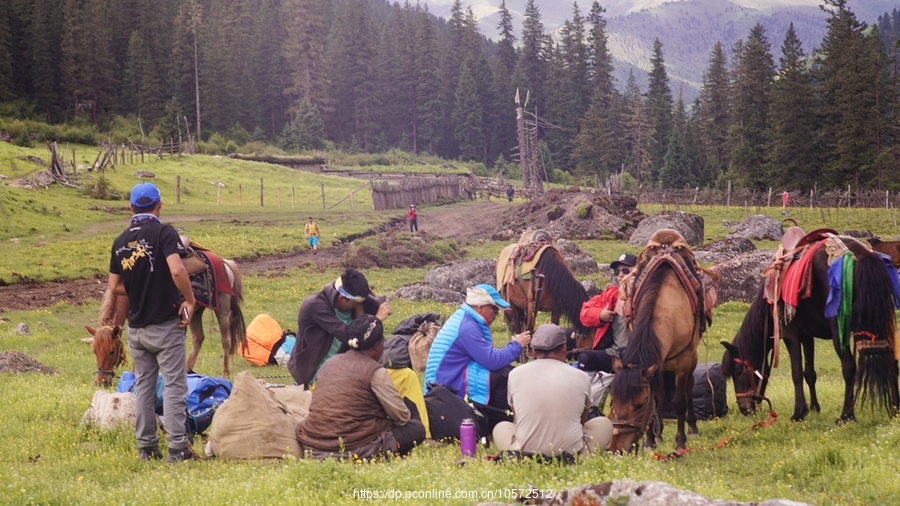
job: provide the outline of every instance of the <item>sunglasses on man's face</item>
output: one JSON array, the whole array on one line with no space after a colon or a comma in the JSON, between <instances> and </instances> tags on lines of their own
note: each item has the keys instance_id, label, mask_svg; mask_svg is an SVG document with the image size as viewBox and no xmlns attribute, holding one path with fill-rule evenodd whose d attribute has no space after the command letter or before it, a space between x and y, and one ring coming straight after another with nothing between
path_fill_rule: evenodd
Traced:
<instances>
[{"instance_id":1,"label":"sunglasses on man's face","mask_svg":"<svg viewBox=\"0 0 900 506\"><path fill-rule=\"evenodd\" d=\"M629 268L622 268L620 269L615 269L615 274L618 275L620 274L627 275L631 272L631 269Z\"/></svg>"},{"instance_id":2,"label":"sunglasses on man's face","mask_svg":"<svg viewBox=\"0 0 900 506\"><path fill-rule=\"evenodd\" d=\"M495 305L491 305L492 310L495 315L499 313L500 311L500 307Z\"/></svg>"}]
</instances>

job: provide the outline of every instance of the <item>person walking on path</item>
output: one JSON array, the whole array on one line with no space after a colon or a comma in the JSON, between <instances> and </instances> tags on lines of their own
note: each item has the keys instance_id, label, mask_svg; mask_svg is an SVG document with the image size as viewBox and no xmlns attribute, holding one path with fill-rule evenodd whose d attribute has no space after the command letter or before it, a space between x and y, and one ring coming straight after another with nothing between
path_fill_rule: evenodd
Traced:
<instances>
[{"instance_id":1,"label":"person walking on path","mask_svg":"<svg viewBox=\"0 0 900 506\"><path fill-rule=\"evenodd\" d=\"M509 202L512 202L515 194L515 190L513 186L511 184L507 186L506 193Z\"/></svg>"},{"instance_id":2,"label":"person walking on path","mask_svg":"<svg viewBox=\"0 0 900 506\"><path fill-rule=\"evenodd\" d=\"M410 230L411 234L415 228L416 233L418 231L417 220L417 211L415 205L411 204L409 209L407 213L407 218L409 222Z\"/></svg>"},{"instance_id":3,"label":"person walking on path","mask_svg":"<svg viewBox=\"0 0 900 506\"><path fill-rule=\"evenodd\" d=\"M787 214L787 208L789 205L790 196L789 192L785 191L784 190L781 196L782 198L782 214L786 216Z\"/></svg>"},{"instance_id":4,"label":"person walking on path","mask_svg":"<svg viewBox=\"0 0 900 506\"><path fill-rule=\"evenodd\" d=\"M319 239L319 228L317 224L313 219L313 217L308 217L308 222L304 228L304 234L314 255L318 254L317 253L317 246Z\"/></svg>"},{"instance_id":5,"label":"person walking on path","mask_svg":"<svg viewBox=\"0 0 900 506\"><path fill-rule=\"evenodd\" d=\"M195 300L182 258L188 254L174 228L160 223L161 197L158 188L148 181L135 185L130 194L130 208L133 214L129 227L115 239L111 252L108 285L111 292L118 295L128 295L129 301L127 343L134 362L136 406L135 415L135 430L140 460L161 459L155 409L157 401L156 387L158 373L162 374L164 384L163 399L168 445L168 462L178 462L199 457L190 449L185 427L187 386L185 329L195 309Z\"/></svg>"}]
</instances>

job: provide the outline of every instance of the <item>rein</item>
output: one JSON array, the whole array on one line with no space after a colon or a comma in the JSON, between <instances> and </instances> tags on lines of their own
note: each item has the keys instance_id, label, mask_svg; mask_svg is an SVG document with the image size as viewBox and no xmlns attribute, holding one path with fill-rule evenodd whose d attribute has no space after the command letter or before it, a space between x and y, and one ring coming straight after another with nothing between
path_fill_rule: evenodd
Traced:
<instances>
[{"instance_id":1,"label":"rein","mask_svg":"<svg viewBox=\"0 0 900 506\"><path fill-rule=\"evenodd\" d=\"M100 377L103 376L108 376L115 377L115 369L120 365L124 363L126 358L123 345L120 338L118 339L114 339L114 349L118 352L116 360L110 370L104 369L99 364L94 376ZM103 328L111 331L112 332L114 331L113 327L104 324Z\"/></svg>"},{"instance_id":2,"label":"rein","mask_svg":"<svg viewBox=\"0 0 900 506\"><path fill-rule=\"evenodd\" d=\"M646 408L634 417L628 420L621 421L619 420L611 420L613 427L613 435L621 435L634 433L643 434L649 427L652 416L656 409L656 399L652 396L652 392L649 383L642 388L648 391L648 396L651 400L648 404L648 408ZM646 416L646 420L643 424L638 422L649 409L650 415ZM642 436L639 435L638 440L639 442Z\"/></svg>"}]
</instances>

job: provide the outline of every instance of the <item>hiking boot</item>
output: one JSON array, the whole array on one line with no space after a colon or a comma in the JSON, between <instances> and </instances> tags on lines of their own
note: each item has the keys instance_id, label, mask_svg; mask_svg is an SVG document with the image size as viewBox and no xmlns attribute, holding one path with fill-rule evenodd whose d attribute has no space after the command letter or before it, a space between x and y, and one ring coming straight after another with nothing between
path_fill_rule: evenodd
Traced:
<instances>
[{"instance_id":1,"label":"hiking boot","mask_svg":"<svg viewBox=\"0 0 900 506\"><path fill-rule=\"evenodd\" d=\"M158 460L162 460L163 456L160 450L156 447L152 448L144 448L139 451L139 460L141 461Z\"/></svg>"},{"instance_id":2,"label":"hiking boot","mask_svg":"<svg viewBox=\"0 0 900 506\"><path fill-rule=\"evenodd\" d=\"M190 447L186 447L182 449L168 449L168 457L166 461L168 463L173 463L180 462L186 460L202 460L200 456L195 453Z\"/></svg>"}]
</instances>

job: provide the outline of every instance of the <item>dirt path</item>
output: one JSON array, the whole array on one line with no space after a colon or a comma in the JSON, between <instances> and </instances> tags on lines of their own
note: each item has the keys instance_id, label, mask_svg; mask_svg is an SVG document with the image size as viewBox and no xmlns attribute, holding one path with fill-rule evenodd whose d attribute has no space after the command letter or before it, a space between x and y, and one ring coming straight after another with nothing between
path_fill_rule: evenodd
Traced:
<instances>
[{"instance_id":1,"label":"dirt path","mask_svg":"<svg viewBox=\"0 0 900 506\"><path fill-rule=\"evenodd\" d=\"M428 208L420 212L418 223L420 230L446 238L463 241L489 237L498 216L515 204L494 201ZM106 288L106 275L98 275L93 278L34 284L20 284L0 287L0 314L8 311L29 310L52 305L64 301L78 306L88 299L99 299ZM323 267L337 263L347 249L346 244L319 250L315 256L309 250L235 259L244 273L269 273L274 276L287 269L308 265ZM406 223L402 222L389 228L408 229ZM179 216L179 220L185 220L185 216Z\"/></svg>"}]
</instances>

